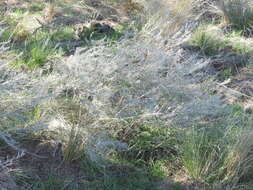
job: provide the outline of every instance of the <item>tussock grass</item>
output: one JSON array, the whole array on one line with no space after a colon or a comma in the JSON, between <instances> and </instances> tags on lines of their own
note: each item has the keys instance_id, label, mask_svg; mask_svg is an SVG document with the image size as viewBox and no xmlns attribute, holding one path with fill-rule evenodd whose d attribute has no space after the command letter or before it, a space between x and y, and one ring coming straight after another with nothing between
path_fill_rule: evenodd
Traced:
<instances>
[{"instance_id":1,"label":"tussock grass","mask_svg":"<svg viewBox=\"0 0 253 190\"><path fill-rule=\"evenodd\" d=\"M32 42L25 46L25 50L23 56L11 64L15 67L20 67L24 66L28 67L23 69L27 69L27 68L32 70L43 66L48 60L50 55L55 54L56 54L56 50L55 50L50 46L48 45L49 41L45 41L44 43L42 42Z\"/></svg>"},{"instance_id":2,"label":"tussock grass","mask_svg":"<svg viewBox=\"0 0 253 190\"><path fill-rule=\"evenodd\" d=\"M253 9L251 1L247 0L221 0L216 8L217 8L218 12L223 18L224 22L228 25L229 25L238 30L241 30L247 33L251 33L252 25L253 13Z\"/></svg>"},{"instance_id":3,"label":"tussock grass","mask_svg":"<svg viewBox=\"0 0 253 190\"><path fill-rule=\"evenodd\" d=\"M253 156L252 149L253 145L252 138L252 129L244 131L243 131L232 148L226 160L226 164L225 165L227 173L226 174L224 178L224 182L227 183L230 188L234 188L235 187L243 181L245 181L250 180L250 179L252 175L252 168Z\"/></svg>"},{"instance_id":4,"label":"tussock grass","mask_svg":"<svg viewBox=\"0 0 253 190\"><path fill-rule=\"evenodd\" d=\"M211 178L219 175L219 168L223 163L224 156L219 150L225 147L220 147L220 143L218 139L222 138L222 134L218 134L221 132L216 128L205 128L199 129L194 127L187 131L184 137L182 149L182 157L183 165L187 171L188 175L200 181L205 182L212 179Z\"/></svg>"},{"instance_id":5,"label":"tussock grass","mask_svg":"<svg viewBox=\"0 0 253 190\"><path fill-rule=\"evenodd\" d=\"M167 126L163 126L157 125L150 123L133 123L129 122L131 127L120 124L118 128L118 134L117 138L127 143L129 147L129 151L124 152L125 156L134 160L141 160L149 162L149 161L160 160L165 157L173 156L176 152L177 136L177 131Z\"/></svg>"},{"instance_id":6,"label":"tussock grass","mask_svg":"<svg viewBox=\"0 0 253 190\"><path fill-rule=\"evenodd\" d=\"M71 162L75 160L78 160L81 156L84 149L84 142L85 140L83 135L81 135L81 129L79 129L76 127L74 127L72 126L70 131L69 134L66 135L68 139L66 139L66 143L64 144L63 151L63 155L64 161L68 161Z\"/></svg>"},{"instance_id":7,"label":"tussock grass","mask_svg":"<svg viewBox=\"0 0 253 190\"><path fill-rule=\"evenodd\" d=\"M231 110L231 117L238 118L245 118L239 121L229 119L224 123L213 123L209 126L195 126L186 130L186 132L183 137L182 156L183 166L189 175L195 179L197 179L202 182L210 185L214 188L222 187L227 188L234 188L241 185L239 183L248 183L249 178L245 177L246 176L251 175L251 170L252 156L251 152L252 146L250 139L251 133L246 132L252 129L252 120L249 115L245 114L240 108L232 107ZM243 127L241 129L238 124Z\"/></svg>"},{"instance_id":8,"label":"tussock grass","mask_svg":"<svg viewBox=\"0 0 253 190\"><path fill-rule=\"evenodd\" d=\"M243 36L243 32L241 31L237 32L233 32L227 35L226 36L227 46L231 46L234 51L240 54L245 55L252 55L253 51L253 47L252 49L253 42L252 38L247 38Z\"/></svg>"},{"instance_id":9,"label":"tussock grass","mask_svg":"<svg viewBox=\"0 0 253 190\"><path fill-rule=\"evenodd\" d=\"M190 40L190 43L191 45L199 47L201 52L207 55L212 55L216 54L222 49L225 47L224 36L222 30L217 27L211 25L207 26L204 25L197 28L197 29L193 34Z\"/></svg>"},{"instance_id":10,"label":"tussock grass","mask_svg":"<svg viewBox=\"0 0 253 190\"><path fill-rule=\"evenodd\" d=\"M29 33L26 31L24 29L21 25L18 25L18 22L14 20L10 19L6 19L8 23L8 25L4 27L6 28L1 36L0 40L1 42L8 41L16 41L18 42L24 40L28 37Z\"/></svg>"},{"instance_id":11,"label":"tussock grass","mask_svg":"<svg viewBox=\"0 0 253 190\"><path fill-rule=\"evenodd\" d=\"M192 35L189 41L189 44L195 47L199 48L199 49L202 53L203 54L210 56L219 54L220 52L221 51L227 48L228 50L233 51L239 54L240 55L251 55L253 52L252 46L253 42L252 39L247 38L243 36L243 32L242 31L236 32L234 31L230 33L225 34L227 33L224 32L218 27L214 25L200 25L195 31Z\"/></svg>"},{"instance_id":12,"label":"tussock grass","mask_svg":"<svg viewBox=\"0 0 253 190\"><path fill-rule=\"evenodd\" d=\"M33 35L28 32L24 30L20 29L16 26L13 31L14 23L13 26L3 32L1 40L4 41L8 40L12 42L12 51L16 52L17 54L22 53L23 55L11 65L16 66L25 66L32 70L43 66L46 62L50 60L51 58L70 53L72 51L76 48L75 41L76 43L76 38L75 33L72 27L65 26L57 28L53 30L42 29L38 31ZM113 44L123 36L125 26L122 26L113 31L109 33L98 33L93 30L89 28L85 30L80 34L79 46L92 46L94 41L103 41L109 45Z\"/></svg>"},{"instance_id":13,"label":"tussock grass","mask_svg":"<svg viewBox=\"0 0 253 190\"><path fill-rule=\"evenodd\" d=\"M63 43L63 42L74 40L74 32L72 28L66 27L62 27L50 32L46 30L44 31L38 31L35 35L27 34L26 38L21 39L20 36L14 35L15 39L17 38L20 42L17 43L16 39L13 42L13 50L19 53L23 53L23 56L11 64L14 66L26 66L30 69L35 69L44 65L50 58L58 56L63 54L69 50L68 48L72 49ZM8 38L13 39L11 36Z\"/></svg>"}]
</instances>

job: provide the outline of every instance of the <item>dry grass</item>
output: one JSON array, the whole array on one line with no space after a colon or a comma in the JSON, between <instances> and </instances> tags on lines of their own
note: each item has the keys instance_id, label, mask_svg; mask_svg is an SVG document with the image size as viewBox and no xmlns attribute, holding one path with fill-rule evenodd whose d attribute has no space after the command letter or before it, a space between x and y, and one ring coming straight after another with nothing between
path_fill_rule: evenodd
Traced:
<instances>
[{"instance_id":1,"label":"dry grass","mask_svg":"<svg viewBox=\"0 0 253 190\"><path fill-rule=\"evenodd\" d=\"M188 77L189 69L192 65L203 63L194 55L184 54L172 45L170 52L165 51L157 42L165 40L172 31L168 28L173 26L181 32L174 35L173 44L179 43L190 34L195 25L186 21L191 17L197 18L192 11L195 6L192 0L180 0L171 5L173 11L169 14L166 7L160 8L169 2L160 2L154 1L144 5L147 10L152 8L140 33L136 33L136 37L130 38L126 37L121 39L120 43L113 43L109 45L102 40L91 41L89 47L77 48L75 54L66 58L54 60L50 63L50 72L43 72L47 67L48 62L39 70L31 72L16 72L0 61L0 74L5 73L6 77L0 78L0 129L10 135L9 139L12 140L12 133L18 139L23 136L30 138L36 136L45 137L62 145L63 161L71 163L76 162L85 164L86 173L93 171L96 179L102 179L104 189L119 189L125 185L118 187L118 179L107 174L108 167L115 167L112 163L118 162L120 166L113 175L118 175L130 169L123 164L133 164L136 168L140 162L144 163L144 171L152 170L154 176L149 175L163 180L166 163L172 159L181 160L181 166L193 180L208 183L209 187L217 184L237 186L241 181L250 182L247 178L251 174L252 156L251 132L245 135L249 124L247 115L240 115L244 111L239 111L231 115L228 108L222 104L220 97L209 93L210 89L203 89L213 87L210 81L196 82L194 77ZM129 183L127 189L144 188L143 183L134 181ZM239 134L237 139L229 134L233 128L241 125L245 128L243 132L235 130L232 134ZM130 155L117 160L119 155ZM169 23L164 21L172 19ZM100 171L94 172L98 167Z\"/></svg>"},{"instance_id":2,"label":"dry grass","mask_svg":"<svg viewBox=\"0 0 253 190\"><path fill-rule=\"evenodd\" d=\"M252 150L253 144L252 138L253 134L252 131L246 131L241 135L234 146L235 147L231 147L232 149L229 156L228 157L225 164L225 169L227 172L225 176L224 175L224 179L223 183L227 183L230 188L232 189L239 185L240 181L247 180L251 179L252 171L253 154Z\"/></svg>"},{"instance_id":3,"label":"dry grass","mask_svg":"<svg viewBox=\"0 0 253 190\"><path fill-rule=\"evenodd\" d=\"M168 2L168 4L173 15L176 16L184 16L188 14L188 15L192 13L191 12L194 6L193 3L195 1L191 0L178 0L174 1Z\"/></svg>"},{"instance_id":4,"label":"dry grass","mask_svg":"<svg viewBox=\"0 0 253 190\"><path fill-rule=\"evenodd\" d=\"M164 29L163 36L169 35L175 33L179 30L180 30L183 25L189 20L196 16L196 13L194 13L194 9L196 6L197 5L201 6L201 2L200 1L188 0L174 0L172 1L167 1L163 4L165 4L165 7L169 7L169 11L170 11L169 15L170 15L168 19L170 20L171 24Z\"/></svg>"}]
</instances>

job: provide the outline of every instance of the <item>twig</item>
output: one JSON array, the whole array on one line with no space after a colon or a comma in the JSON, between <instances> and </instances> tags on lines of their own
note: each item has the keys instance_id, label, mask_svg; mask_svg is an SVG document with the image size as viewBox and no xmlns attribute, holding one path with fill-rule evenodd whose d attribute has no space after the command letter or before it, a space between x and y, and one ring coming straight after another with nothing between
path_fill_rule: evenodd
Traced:
<instances>
[{"instance_id":1,"label":"twig","mask_svg":"<svg viewBox=\"0 0 253 190\"><path fill-rule=\"evenodd\" d=\"M246 94L240 92L236 90L230 88L220 83L217 83L218 86L222 87L231 91L235 93L239 94L248 98L253 98L253 96L250 96Z\"/></svg>"}]
</instances>

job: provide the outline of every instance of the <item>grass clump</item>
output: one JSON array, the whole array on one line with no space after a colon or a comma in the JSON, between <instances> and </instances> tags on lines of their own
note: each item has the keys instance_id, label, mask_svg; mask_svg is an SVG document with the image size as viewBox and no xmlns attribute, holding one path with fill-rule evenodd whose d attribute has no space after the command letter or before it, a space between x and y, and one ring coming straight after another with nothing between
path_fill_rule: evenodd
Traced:
<instances>
[{"instance_id":1,"label":"grass clump","mask_svg":"<svg viewBox=\"0 0 253 190\"><path fill-rule=\"evenodd\" d=\"M135 123L130 129L128 126L122 127L118 134L118 138L126 142L129 146L129 150L123 154L127 157L131 159L136 160L147 162L151 161L160 160L166 157L171 156L176 153L176 144L178 143L176 137L177 133L176 130L166 127L160 126L155 124Z\"/></svg>"},{"instance_id":2,"label":"grass clump","mask_svg":"<svg viewBox=\"0 0 253 190\"><path fill-rule=\"evenodd\" d=\"M24 40L28 37L29 33L28 32L24 30L24 28L15 21L11 19L6 19L8 23L3 30L4 30L1 36L0 37L0 42L12 41L13 42L20 42Z\"/></svg>"},{"instance_id":3,"label":"grass clump","mask_svg":"<svg viewBox=\"0 0 253 190\"><path fill-rule=\"evenodd\" d=\"M245 32L250 32L252 28L253 20L253 9L251 1L247 0L222 0L219 7L220 9L220 11L224 19L225 23L231 26L235 29L244 31Z\"/></svg>"},{"instance_id":4,"label":"grass clump","mask_svg":"<svg viewBox=\"0 0 253 190\"><path fill-rule=\"evenodd\" d=\"M253 51L252 47L253 43L252 39L245 38L243 35L243 31L236 31L238 32L233 31L230 33L224 34L224 33L219 27L212 25L200 25L195 31L191 37L189 41L189 44L194 47L198 48L204 55L211 56L219 54L220 52L224 50L237 53L239 55L251 55Z\"/></svg>"},{"instance_id":5,"label":"grass clump","mask_svg":"<svg viewBox=\"0 0 253 190\"><path fill-rule=\"evenodd\" d=\"M47 49L46 45L42 46L42 49L40 45L41 44L36 44L32 46L29 52L26 56L24 60L26 65L27 65L31 68L35 68L41 66L45 63L47 59L49 54L50 54L50 50Z\"/></svg>"},{"instance_id":6,"label":"grass clump","mask_svg":"<svg viewBox=\"0 0 253 190\"><path fill-rule=\"evenodd\" d=\"M44 42L34 42L36 41L28 43L25 47L25 49L23 52L23 56L12 64L14 65L12 66L19 67L23 65L27 66L30 69L35 69L44 65L48 59L50 55L56 54L56 50L48 44L49 42L47 41L43 43Z\"/></svg>"},{"instance_id":7,"label":"grass clump","mask_svg":"<svg viewBox=\"0 0 253 190\"><path fill-rule=\"evenodd\" d=\"M15 43L15 40L13 46L16 52L21 53L19 52L23 52L23 56L15 62L12 64L15 66L19 66L24 65L28 67L30 69L35 69L39 67L41 67L52 57L63 54L68 52L72 47L65 44L63 43L69 41L74 40L74 30L68 27L62 27L52 31L51 32L46 30L44 31L38 31L34 36L28 35L27 39L24 40L19 43Z\"/></svg>"},{"instance_id":8,"label":"grass clump","mask_svg":"<svg viewBox=\"0 0 253 190\"><path fill-rule=\"evenodd\" d=\"M82 170L86 172L87 174L88 181L84 181L84 184L87 189L94 190L98 189L113 190L123 189L126 190L138 189L142 190L151 188L155 190L159 188L155 184L154 180L150 177L146 171L140 168L136 168L132 165L127 162L120 160L116 161L116 160L112 161L109 165L101 165L91 160L87 155L83 154L81 162L81 166Z\"/></svg>"},{"instance_id":9,"label":"grass clump","mask_svg":"<svg viewBox=\"0 0 253 190\"><path fill-rule=\"evenodd\" d=\"M224 183L225 183L232 188L243 182L247 182L251 181L252 171L253 167L252 165L253 159L253 155L252 151L253 143L252 139L253 135L252 130L248 130L250 131L244 131L239 138L237 142L236 142L226 158L226 170L227 172L224 178Z\"/></svg>"},{"instance_id":10,"label":"grass clump","mask_svg":"<svg viewBox=\"0 0 253 190\"><path fill-rule=\"evenodd\" d=\"M161 179L165 178L167 175L167 170L166 172L167 165L166 160L159 160L157 161L153 161L152 163L152 160L149 164L149 175L150 175L154 178Z\"/></svg>"},{"instance_id":11,"label":"grass clump","mask_svg":"<svg viewBox=\"0 0 253 190\"><path fill-rule=\"evenodd\" d=\"M214 176L219 175L219 166L223 165L224 160L224 156L220 150L225 147L221 147L222 144L218 141L222 136L221 130L220 132L219 129L210 127L206 128L201 128L193 127L190 129L188 129L184 136L184 142L182 148L182 158L183 166L185 167L188 174L191 177L202 182L210 182Z\"/></svg>"},{"instance_id":12,"label":"grass clump","mask_svg":"<svg viewBox=\"0 0 253 190\"><path fill-rule=\"evenodd\" d=\"M5 31L2 36L1 41L5 41L9 40L13 42L12 49L18 54L22 52L23 53L22 57L13 63L13 65L18 67L22 65L26 66L30 69L35 69L44 65L50 58L58 55L67 54L73 51L76 47L75 43L71 43L76 41L75 31L70 27L63 26L58 28L48 31L50 30L45 29L37 31L34 35L24 30L20 30L16 28L15 30L11 27ZM80 45L88 45L90 41L95 40L104 40L110 44L118 40L123 34L124 27L123 26L104 33L98 32L90 28L86 28L80 35Z\"/></svg>"},{"instance_id":13,"label":"grass clump","mask_svg":"<svg viewBox=\"0 0 253 190\"><path fill-rule=\"evenodd\" d=\"M223 49L225 47L225 43L223 39L223 34L221 30L217 27L211 25L207 26L203 25L199 27L198 27L194 33L193 34L189 42L191 46L192 45L198 47L203 54L208 55L213 55L219 52L219 50Z\"/></svg>"},{"instance_id":14,"label":"grass clump","mask_svg":"<svg viewBox=\"0 0 253 190\"><path fill-rule=\"evenodd\" d=\"M230 110L230 118L238 118L237 121L228 119L226 122L213 122L212 125L197 125L190 128L182 135L183 139L183 143L180 149L182 157L182 164L187 173L190 177L203 183L209 184L213 188L221 187L232 188L236 187L242 183L248 183L251 181L250 177L252 168L251 164L253 161L253 156L251 151L252 145L250 138L252 138L252 133L247 131L252 131L252 120L250 116L244 113L242 109L234 105Z\"/></svg>"},{"instance_id":15,"label":"grass clump","mask_svg":"<svg viewBox=\"0 0 253 190\"><path fill-rule=\"evenodd\" d=\"M229 47L230 45L233 50L234 51L242 55L252 54L253 52L253 43L252 39L246 38L243 35L243 31L239 31L237 32L233 31L233 32L226 35L227 44Z\"/></svg>"},{"instance_id":16,"label":"grass clump","mask_svg":"<svg viewBox=\"0 0 253 190\"><path fill-rule=\"evenodd\" d=\"M55 41L53 42L69 41L74 40L74 32L73 28L69 27L61 27L57 29L55 30L57 31L53 31L51 35L52 35L51 40Z\"/></svg>"},{"instance_id":17,"label":"grass clump","mask_svg":"<svg viewBox=\"0 0 253 190\"><path fill-rule=\"evenodd\" d=\"M84 150L84 136L82 136L82 133L80 128L72 126L70 130L69 134L67 134L67 138L68 138L65 144L64 143L63 152L63 157L64 161L73 162L71 161L77 160L81 157L82 153Z\"/></svg>"}]
</instances>

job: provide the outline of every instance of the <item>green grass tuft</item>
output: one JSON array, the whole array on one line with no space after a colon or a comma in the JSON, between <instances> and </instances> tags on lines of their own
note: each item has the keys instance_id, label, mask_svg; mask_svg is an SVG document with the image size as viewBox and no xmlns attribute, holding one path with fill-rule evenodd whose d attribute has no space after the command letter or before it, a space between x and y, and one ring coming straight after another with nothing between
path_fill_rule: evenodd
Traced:
<instances>
[{"instance_id":1,"label":"green grass tuft","mask_svg":"<svg viewBox=\"0 0 253 190\"><path fill-rule=\"evenodd\" d=\"M196 31L193 34L189 42L191 46L192 45L198 47L203 54L211 56L210 55L218 54L217 53L226 46L222 38L223 36L222 31L216 27L214 26L208 25L210 26L203 25L199 27L198 27Z\"/></svg>"},{"instance_id":2,"label":"green grass tuft","mask_svg":"<svg viewBox=\"0 0 253 190\"><path fill-rule=\"evenodd\" d=\"M202 124L194 126L186 130L182 137L182 146L180 146L183 167L188 175L192 178L201 182L206 183L213 187L219 186L228 187L237 186L239 181L243 181L247 183L246 176L250 174L251 167L245 163L241 165L248 160L253 161L253 155L249 153L251 148L248 148L253 144L250 140L252 133L246 134L244 133L252 128L252 120L250 115L244 113L243 108L236 106L229 107L229 115L227 121L223 120L222 122L214 122L210 125ZM230 121L229 117L234 118Z\"/></svg>"},{"instance_id":3,"label":"green grass tuft","mask_svg":"<svg viewBox=\"0 0 253 190\"><path fill-rule=\"evenodd\" d=\"M35 69L39 67L41 67L47 62L50 55L56 54L56 50L52 49L54 48L50 46L46 43L38 42L32 42L27 44L26 49L22 52L24 53L22 57L13 63L11 64L16 67L16 66L19 67L23 65L27 66L30 69Z\"/></svg>"},{"instance_id":4,"label":"green grass tuft","mask_svg":"<svg viewBox=\"0 0 253 190\"><path fill-rule=\"evenodd\" d=\"M176 149L175 145L178 143L176 138L177 132L173 129L168 127L149 124L136 124L131 128L125 127L121 128L128 133L123 134L119 131L119 139L123 139L129 145L130 149L125 152L128 158L142 161L146 162L158 160L162 159L162 158L171 156L176 153Z\"/></svg>"},{"instance_id":5,"label":"green grass tuft","mask_svg":"<svg viewBox=\"0 0 253 190\"><path fill-rule=\"evenodd\" d=\"M251 55L253 52L253 43L252 39L248 39L243 36L243 31L233 31L230 33L224 34L224 32L219 28L213 25L200 25L195 31L192 35L189 41L190 45L198 48L204 55L211 56L219 54L220 52L221 51L225 49L229 49L234 52L239 54L240 55Z\"/></svg>"}]
</instances>

